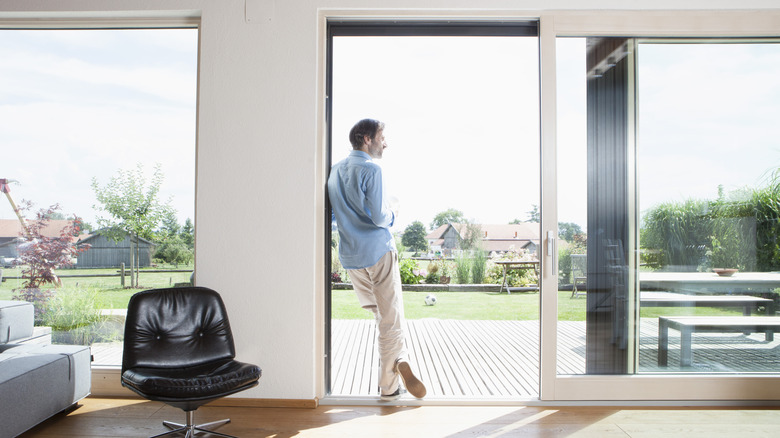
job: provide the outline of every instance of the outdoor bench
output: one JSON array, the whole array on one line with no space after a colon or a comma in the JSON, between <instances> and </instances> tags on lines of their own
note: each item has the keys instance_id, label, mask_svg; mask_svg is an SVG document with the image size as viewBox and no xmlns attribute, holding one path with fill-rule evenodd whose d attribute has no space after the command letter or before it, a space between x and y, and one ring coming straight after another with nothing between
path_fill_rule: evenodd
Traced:
<instances>
[{"instance_id":1,"label":"outdoor bench","mask_svg":"<svg viewBox=\"0 0 780 438\"><path fill-rule=\"evenodd\" d=\"M711 307L728 308L732 307L743 308L743 316L750 316L753 309L764 307L766 315L774 315L775 311L774 306L774 301L770 299L746 295L707 295L687 294L659 291L642 291L640 294L640 306L644 308L651 307Z\"/></svg>"},{"instance_id":2,"label":"outdoor bench","mask_svg":"<svg viewBox=\"0 0 780 438\"><path fill-rule=\"evenodd\" d=\"M688 366L692 365L692 350L691 339L694 332L722 333L729 332L756 333L765 333L765 341L773 341L775 331L780 330L780 317L764 316L690 316L666 317L660 316L659 320L658 337L658 366L667 366L668 358L668 349L669 329L673 328L679 331L681 335L681 341L680 366Z\"/></svg>"}]
</instances>

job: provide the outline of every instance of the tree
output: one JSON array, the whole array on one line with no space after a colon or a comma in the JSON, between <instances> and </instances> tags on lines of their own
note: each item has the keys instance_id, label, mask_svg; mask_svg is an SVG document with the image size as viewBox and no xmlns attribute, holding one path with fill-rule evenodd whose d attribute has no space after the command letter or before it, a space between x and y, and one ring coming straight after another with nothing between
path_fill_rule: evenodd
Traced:
<instances>
[{"instance_id":1,"label":"tree","mask_svg":"<svg viewBox=\"0 0 780 438\"><path fill-rule=\"evenodd\" d=\"M187 218L184 225L181 229L179 235L184 243L185 243L190 250L194 250L194 226L192 221L190 218Z\"/></svg>"},{"instance_id":2,"label":"tree","mask_svg":"<svg viewBox=\"0 0 780 438\"><path fill-rule=\"evenodd\" d=\"M405 228L402 239L403 245L414 251L426 251L428 248L428 241L425 239L426 233L425 227L423 223L419 221L415 221Z\"/></svg>"},{"instance_id":3,"label":"tree","mask_svg":"<svg viewBox=\"0 0 780 438\"><path fill-rule=\"evenodd\" d=\"M120 169L104 187L100 186L95 178L92 179L92 187L100 204L92 206L99 212L105 212L110 217L97 217L97 224L103 229L109 239L119 242L129 235L131 244L131 287L138 287L138 265L139 239L153 239L155 231L163 219L169 215L171 210L170 199L164 203L159 200L159 191L164 177L158 163L155 167L151 182L147 185L142 163L138 163L135 171Z\"/></svg>"},{"instance_id":4,"label":"tree","mask_svg":"<svg viewBox=\"0 0 780 438\"><path fill-rule=\"evenodd\" d=\"M177 266L180 264L188 264L193 261L194 257L193 253L181 239L178 235L169 238L163 241L155 252L155 257L167 263L173 264Z\"/></svg>"},{"instance_id":5,"label":"tree","mask_svg":"<svg viewBox=\"0 0 780 438\"><path fill-rule=\"evenodd\" d=\"M68 220L76 222L79 224L79 231L82 233L91 233L94 229L92 225L89 223L85 221L80 217L75 215L70 216Z\"/></svg>"},{"instance_id":6,"label":"tree","mask_svg":"<svg viewBox=\"0 0 780 438\"><path fill-rule=\"evenodd\" d=\"M155 252L154 257L168 263L176 265L190 263L194 258L193 249L188 243L192 243L191 234L185 231L183 227L178 224L178 220L174 211L170 210L162 220L162 225L158 233L159 239L159 244ZM189 230L192 226L191 221L187 218Z\"/></svg>"},{"instance_id":7,"label":"tree","mask_svg":"<svg viewBox=\"0 0 780 438\"><path fill-rule=\"evenodd\" d=\"M584 234L582 228L578 224L570 222L559 222L558 227L558 234L560 238L564 240L569 242L573 241L575 236L578 235Z\"/></svg>"},{"instance_id":8,"label":"tree","mask_svg":"<svg viewBox=\"0 0 780 438\"><path fill-rule=\"evenodd\" d=\"M463 230L459 240L459 247L464 250L475 249L480 249L482 241L482 229L480 225L475 223L472 221L466 221L466 226Z\"/></svg>"},{"instance_id":9,"label":"tree","mask_svg":"<svg viewBox=\"0 0 780 438\"><path fill-rule=\"evenodd\" d=\"M433 230L443 225L450 223L462 223L466 222L464 214L462 211L452 208L447 210L439 213L435 216L433 221L430 225L430 228Z\"/></svg>"},{"instance_id":10,"label":"tree","mask_svg":"<svg viewBox=\"0 0 780 438\"><path fill-rule=\"evenodd\" d=\"M26 229L21 234L23 241L18 247L19 255L16 264L22 266L23 289L37 289L48 282L59 286L60 282L53 270L61 267L70 266L78 253L89 248L89 244L79 247L75 246L75 241L80 232L80 225L78 221L71 221L61 229L59 237L48 237L43 234L43 230L51 223L51 217L57 217L60 206L56 204L46 209L42 209L37 212L34 220L27 222ZM20 210L28 210L32 208L32 204L28 202Z\"/></svg>"},{"instance_id":11,"label":"tree","mask_svg":"<svg viewBox=\"0 0 780 438\"><path fill-rule=\"evenodd\" d=\"M182 227L178 224L178 220L176 216L175 211L171 209L162 220L162 225L159 233L162 239L164 240L171 237L177 236L180 234Z\"/></svg>"},{"instance_id":12,"label":"tree","mask_svg":"<svg viewBox=\"0 0 780 438\"><path fill-rule=\"evenodd\" d=\"M536 223L540 223L540 215L538 205L534 204L531 210L527 212L528 218L527 222Z\"/></svg>"}]
</instances>

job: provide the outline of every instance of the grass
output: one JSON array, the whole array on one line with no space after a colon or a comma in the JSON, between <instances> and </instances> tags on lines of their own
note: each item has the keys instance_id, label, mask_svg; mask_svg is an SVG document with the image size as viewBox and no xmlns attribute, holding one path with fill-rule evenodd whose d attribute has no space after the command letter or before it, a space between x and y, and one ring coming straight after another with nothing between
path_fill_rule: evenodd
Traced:
<instances>
[{"instance_id":1,"label":"grass","mask_svg":"<svg viewBox=\"0 0 780 438\"><path fill-rule=\"evenodd\" d=\"M404 292L404 311L407 319L432 318L466 320L539 320L539 292L506 293L482 292L434 292L438 300L436 306L425 306L424 300L428 292ZM126 308L130 297L139 290L166 287L175 284L189 281L190 272L165 273L148 270L140 272L140 289L126 289L121 287L119 277L96 277L62 278L64 286L72 287L79 286L99 289L105 305L115 309ZM332 310L334 319L372 319L372 314L359 306L355 293L351 290L332 290ZM558 319L562 321L585 321L586 298L571 299L569 291L559 291L558 296ZM648 308L642 310L641 317L688 315L741 315L741 311L702 307L698 308ZM117 269L68 269L56 271L60 275L115 274ZM0 300L10 300L14 289L21 287L22 280L8 279L0 285ZM3 269L3 276L20 276L19 268ZM163 267L158 270L170 269L174 267Z\"/></svg>"},{"instance_id":2,"label":"grass","mask_svg":"<svg viewBox=\"0 0 780 438\"><path fill-rule=\"evenodd\" d=\"M106 305L116 309L126 308L130 297L136 292L146 289L167 287L177 283L188 282L191 274L187 272L156 272L152 269L141 270L139 283L140 289L127 289L121 287L120 277L79 277L73 278L65 277L61 279L64 287L76 287L95 288L100 290ZM106 275L117 274L117 268L109 268L107 269L66 269L54 271L59 275ZM19 279L7 279L0 284L0 300L10 300L14 289L21 288L23 281ZM3 277L17 277L21 275L19 267L11 269L3 269ZM161 270L174 269L173 265L157 268ZM191 269L192 267L181 266L180 269ZM126 283L129 284L129 275L126 279Z\"/></svg>"},{"instance_id":3,"label":"grass","mask_svg":"<svg viewBox=\"0 0 780 438\"><path fill-rule=\"evenodd\" d=\"M465 320L472 319L496 320L539 319L538 294L506 294L474 292L436 292L437 302L436 306L426 306L424 302L427 292L403 292L405 318L410 319L432 318ZM332 310L334 319L373 319L372 313L360 307L355 293L351 290L333 290L332 295Z\"/></svg>"},{"instance_id":4,"label":"grass","mask_svg":"<svg viewBox=\"0 0 780 438\"><path fill-rule=\"evenodd\" d=\"M407 319L433 318L463 320L539 320L539 292L530 292L506 294L475 292L436 292L437 302L436 306L425 306L424 301L427 292L404 292L404 312ZM373 315L368 311L361 308L353 290L333 290L332 295L332 314L334 319L372 319ZM732 310L702 307L698 308L679 307L681 308L648 308L641 311L641 318L649 318L661 316L694 315L742 315L741 310ZM558 321L584 321L586 312L586 298L570 298L571 291L558 291Z\"/></svg>"}]
</instances>

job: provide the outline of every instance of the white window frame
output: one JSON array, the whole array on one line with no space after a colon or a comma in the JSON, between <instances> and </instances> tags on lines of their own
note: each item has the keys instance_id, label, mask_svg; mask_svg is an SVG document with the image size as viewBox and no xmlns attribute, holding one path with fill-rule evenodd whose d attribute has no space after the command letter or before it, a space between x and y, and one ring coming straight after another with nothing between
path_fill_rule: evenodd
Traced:
<instances>
[{"instance_id":1,"label":"white window frame","mask_svg":"<svg viewBox=\"0 0 780 438\"><path fill-rule=\"evenodd\" d=\"M200 11L192 11L149 11L149 15L141 16L117 16L117 13L103 12L74 16L64 13L54 13L50 16L32 19L25 16L14 18L0 16L0 29L54 30L61 29L95 30L108 29L152 29L185 28L200 29ZM127 396L135 394L121 386L121 366L91 366L91 387L90 394L94 396ZM200 76L200 36L198 42L198 58L196 75ZM196 95L196 131L198 124L199 103ZM197 158L198 148L196 135L195 151L197 168ZM194 220L197 236L197 206ZM197 177L194 188L197 200Z\"/></svg>"},{"instance_id":2,"label":"white window frame","mask_svg":"<svg viewBox=\"0 0 780 438\"><path fill-rule=\"evenodd\" d=\"M317 126L320 137L319 151L325 150L325 77L327 20L334 19L379 20L383 19L438 20L539 20L541 113L541 180L542 184L541 215L542 239L557 235L556 79L555 45L558 37L628 36L637 38L648 37L780 37L780 11L719 11L715 12L693 11L558 11L540 14L508 11L478 13L460 11L414 15L396 10L351 11L321 10L319 15L318 44L318 115ZM709 404L775 400L780 392L780 375L700 375L678 374L652 375L557 375L557 266L555 241L542 241L542 261L545 265L541 294L540 397L538 403L596 401L613 403L672 404ZM321 181L327 173L324 157L319 157L322 164L318 177ZM324 395L324 376L320 376L318 393ZM491 404L491 401L480 401L475 404ZM324 370L323 358L318 368ZM327 404L338 400L321 400ZM318 302L318 310L325 305ZM324 340L324 333L320 333L320 340ZM324 193L320 199L324 205Z\"/></svg>"}]
</instances>

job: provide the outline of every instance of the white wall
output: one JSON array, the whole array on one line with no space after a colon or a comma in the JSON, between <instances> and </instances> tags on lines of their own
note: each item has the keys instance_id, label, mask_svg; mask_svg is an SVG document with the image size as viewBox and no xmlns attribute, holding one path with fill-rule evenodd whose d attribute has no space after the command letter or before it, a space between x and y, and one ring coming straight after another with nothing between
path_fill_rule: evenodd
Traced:
<instances>
[{"instance_id":1,"label":"white wall","mask_svg":"<svg viewBox=\"0 0 780 438\"><path fill-rule=\"evenodd\" d=\"M40 23L42 19L63 18L74 20L118 17L169 21L173 17L201 16L196 215L197 238L197 283L221 291L228 305L240 359L261 365L264 375L258 388L242 393L241 397L308 399L322 396L322 341L324 281L324 170L322 121L324 16L360 13L371 16L506 16L533 17L546 10L584 9L582 0L478 0L463 1L421 0L394 1L384 0L142 0L107 1L103 0L3 0L0 4L0 25L9 26ZM588 2L592 9L738 9L761 8L780 10L777 0L690 0L604 0Z\"/></svg>"}]
</instances>

